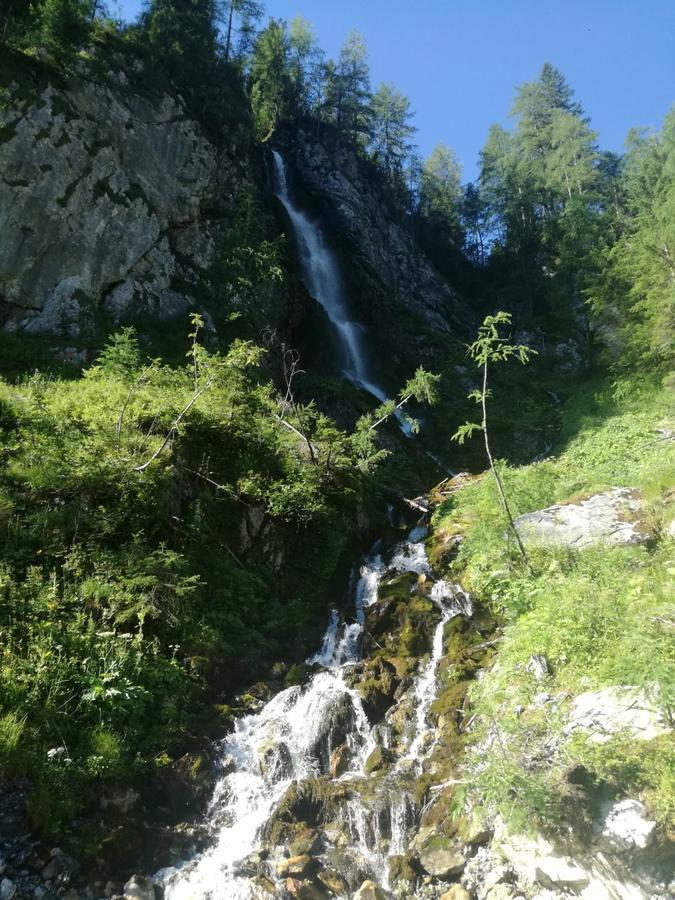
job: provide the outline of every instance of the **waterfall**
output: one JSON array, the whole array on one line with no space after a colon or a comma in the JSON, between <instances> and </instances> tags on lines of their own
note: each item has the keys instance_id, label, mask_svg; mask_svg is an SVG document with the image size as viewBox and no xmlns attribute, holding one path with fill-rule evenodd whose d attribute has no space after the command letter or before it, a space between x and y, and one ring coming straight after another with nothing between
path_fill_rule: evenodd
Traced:
<instances>
[{"instance_id":1,"label":"waterfall","mask_svg":"<svg viewBox=\"0 0 675 900\"><path fill-rule=\"evenodd\" d=\"M471 599L459 586L450 584L442 580L432 586L430 597L441 611L441 619L434 632L431 655L416 682L414 690L416 712L413 737L407 752L399 761L398 766L410 761L418 763L425 754L425 746L433 730L428 724L429 711L436 695L436 683L438 666L443 653L443 641L445 624L456 615L472 616L473 610Z\"/></svg>"},{"instance_id":2,"label":"waterfall","mask_svg":"<svg viewBox=\"0 0 675 900\"><path fill-rule=\"evenodd\" d=\"M351 318L348 310L337 258L325 241L320 228L305 212L299 209L289 190L286 163L278 150L272 150L274 169L274 192L286 210L294 231L303 281L309 293L321 306L327 315L341 355L340 361L343 374L348 380L369 393L379 401L384 402L389 399L387 393L374 379L369 366L364 346L365 331L362 325ZM410 426L399 412L396 417L404 434L409 437L413 435Z\"/></svg>"},{"instance_id":3,"label":"waterfall","mask_svg":"<svg viewBox=\"0 0 675 900\"><path fill-rule=\"evenodd\" d=\"M423 542L427 529L415 529L386 556L377 544L361 563L353 595L355 621L347 623L336 609L331 611L321 645L307 663L320 666L304 687L294 686L280 692L258 712L239 719L220 747L223 773L216 786L207 814L214 843L201 855L157 873L154 878L163 886L165 900L251 900L258 895L244 861L260 846L265 826L293 783L329 774L332 754L340 750L347 755L346 766L339 778L353 785L369 784L363 767L378 741L387 746L389 726L383 722L371 729L357 691L347 685L345 677L359 661L367 608L377 601L381 579L405 572L424 574L431 573ZM360 865L382 886L388 889L390 857L406 852L408 833L417 816L400 758L392 773L366 795L350 792L342 812ZM458 587L439 580L431 587L430 596L441 612L441 620L436 628L431 657L411 687L416 710L413 734L408 736L406 759L415 759L428 739L427 715L435 694L436 672L443 648L443 626L453 614L471 615L471 600ZM269 878L274 878L274 860L268 866Z\"/></svg>"}]
</instances>

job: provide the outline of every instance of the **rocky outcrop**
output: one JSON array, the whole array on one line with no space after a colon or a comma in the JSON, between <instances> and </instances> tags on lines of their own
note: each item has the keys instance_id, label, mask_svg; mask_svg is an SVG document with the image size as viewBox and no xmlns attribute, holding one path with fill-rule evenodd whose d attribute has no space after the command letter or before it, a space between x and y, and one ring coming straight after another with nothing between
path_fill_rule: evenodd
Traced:
<instances>
[{"instance_id":1,"label":"rocky outcrop","mask_svg":"<svg viewBox=\"0 0 675 900\"><path fill-rule=\"evenodd\" d=\"M245 174L240 145L244 135L233 134L227 147L216 147L189 115L182 100L175 96L143 96L130 88L123 71L110 72L97 80L85 76L66 80L36 64L29 74L23 70L7 87L7 95L0 112L0 317L8 327L73 336L91 329L101 311L114 320L147 312L165 318L184 312L193 302L195 286L209 264L216 235Z\"/></svg>"},{"instance_id":2,"label":"rocky outcrop","mask_svg":"<svg viewBox=\"0 0 675 900\"><path fill-rule=\"evenodd\" d=\"M625 488L616 488L610 491L595 495L576 503L559 504L520 516L515 520L515 524L524 542L530 545L567 546L578 550L595 544L624 545L644 543L650 535L640 524L641 501L637 491Z\"/></svg>"}]
</instances>

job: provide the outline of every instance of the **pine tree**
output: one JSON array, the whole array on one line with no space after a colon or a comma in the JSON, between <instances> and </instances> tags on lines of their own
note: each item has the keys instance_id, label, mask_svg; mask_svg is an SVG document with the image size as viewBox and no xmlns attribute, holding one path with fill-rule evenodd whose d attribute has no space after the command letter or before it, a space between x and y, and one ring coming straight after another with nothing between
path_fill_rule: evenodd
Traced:
<instances>
[{"instance_id":1,"label":"pine tree","mask_svg":"<svg viewBox=\"0 0 675 900\"><path fill-rule=\"evenodd\" d=\"M370 149L373 160L389 180L401 179L404 167L404 162L412 150L411 139L416 130L409 122L413 116L408 99L390 83L381 83L371 99L371 138Z\"/></svg>"},{"instance_id":2,"label":"pine tree","mask_svg":"<svg viewBox=\"0 0 675 900\"><path fill-rule=\"evenodd\" d=\"M290 44L286 26L283 21L273 19L259 35L255 45L251 66L251 101L256 131L261 139L267 139L278 123L283 120L290 118L292 110L293 87L290 68Z\"/></svg>"},{"instance_id":3,"label":"pine tree","mask_svg":"<svg viewBox=\"0 0 675 900\"><path fill-rule=\"evenodd\" d=\"M433 227L439 227L449 232L457 228L459 221L459 204L462 193L461 184L461 169L451 148L440 142L434 148L428 159L424 162L421 175L419 208L421 213Z\"/></svg>"},{"instance_id":4,"label":"pine tree","mask_svg":"<svg viewBox=\"0 0 675 900\"><path fill-rule=\"evenodd\" d=\"M327 74L333 80L327 87L329 102L328 107L330 117L336 126L338 135L345 138L354 145L365 147L370 139L370 82L366 48L361 33L352 30L341 50L337 63L330 67Z\"/></svg>"}]
</instances>

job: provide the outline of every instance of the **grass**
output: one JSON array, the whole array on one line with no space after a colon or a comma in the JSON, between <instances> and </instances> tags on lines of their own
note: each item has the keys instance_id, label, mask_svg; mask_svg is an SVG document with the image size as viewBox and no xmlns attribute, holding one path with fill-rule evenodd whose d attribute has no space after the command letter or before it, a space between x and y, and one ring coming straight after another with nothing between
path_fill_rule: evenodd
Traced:
<instances>
[{"instance_id":1,"label":"grass","mask_svg":"<svg viewBox=\"0 0 675 900\"><path fill-rule=\"evenodd\" d=\"M578 762L587 767L594 784L619 795L641 796L657 819L670 828L675 824L675 781L672 777L673 741L669 736L637 745L622 736L599 746L561 736L569 699L582 692L612 685L635 685L645 688L671 720L675 709L675 662L673 592L675 545L666 531L675 514L675 454L666 429L672 426L672 406L667 385L636 378L610 385L599 380L587 383L569 400L562 413L562 437L556 457L517 468L500 463L508 495L518 514L584 497L617 486L638 488L643 498L642 521L650 536L645 546L585 549L541 548L529 551L533 571L530 575L509 544L494 482L489 477L472 483L439 506L434 519L436 539L441 545L445 536L461 532L462 541L451 568L473 594L505 617L506 623L497 664L473 688L472 701L482 723L475 733L473 791L518 827L536 826L556 830L577 813L578 797L564 774ZM525 668L532 654L545 655L552 673L539 683ZM536 702L542 691L554 698L554 703Z\"/></svg>"}]
</instances>

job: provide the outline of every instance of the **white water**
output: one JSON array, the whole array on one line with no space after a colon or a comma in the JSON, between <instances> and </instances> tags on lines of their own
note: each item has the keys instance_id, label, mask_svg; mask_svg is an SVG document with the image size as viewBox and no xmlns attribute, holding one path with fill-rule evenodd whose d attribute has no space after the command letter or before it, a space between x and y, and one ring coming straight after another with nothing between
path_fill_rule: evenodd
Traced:
<instances>
[{"instance_id":1,"label":"white water","mask_svg":"<svg viewBox=\"0 0 675 900\"><path fill-rule=\"evenodd\" d=\"M290 194L285 161L278 151L273 150L275 177L275 194L286 210L294 230L303 279L310 294L323 308L331 324L340 349L343 374L350 381L365 390L382 403L389 399L386 392L374 379L370 371L364 346L364 327L350 317L345 300L345 294L338 263L334 253L326 243L320 228L298 207ZM404 435L412 436L411 425L398 410L396 416Z\"/></svg>"},{"instance_id":2,"label":"white water","mask_svg":"<svg viewBox=\"0 0 675 900\"><path fill-rule=\"evenodd\" d=\"M342 623L338 612L333 609L319 651L307 661L325 667L313 676L305 687L292 687L279 693L257 713L238 719L234 732L222 742L222 759L227 762L226 774L217 783L208 813L216 837L213 846L201 856L155 876L164 884L166 900L192 900L209 897L213 900L247 900L254 896L248 877L238 874L237 865L257 848L263 827L293 781L311 778L326 772L334 737L329 724L338 710L348 709L350 722L346 740L349 750L349 771L340 777L363 777L363 766L375 743L358 694L345 683L342 676L359 658L366 608L377 600L379 584L384 575L408 571L418 573L430 571L423 544L424 530L414 530L408 539L397 546L388 564L376 549L362 563L354 595L355 623ZM387 884L387 855L403 852L406 845L406 831L411 815L407 797L398 795L390 800L391 834L388 853L382 851L379 815L373 815L356 799L350 801L345 811L356 848L381 884ZM433 700L425 669L416 686L426 710ZM432 587L432 596L440 605L450 588L441 581ZM434 660L438 660L441 650L435 638ZM445 612L451 605L443 600Z\"/></svg>"},{"instance_id":3,"label":"white water","mask_svg":"<svg viewBox=\"0 0 675 900\"><path fill-rule=\"evenodd\" d=\"M431 588L430 597L441 611L442 617L435 630L430 658L416 681L414 692L416 714L414 736L407 752L399 761L399 766L403 763L411 760L417 763L426 755L425 747L433 733L433 728L429 726L428 719L430 708L436 696L436 687L438 666L443 654L443 641L445 625L453 617L460 614L470 617L473 611L470 597L456 585L451 585L444 581L438 581Z\"/></svg>"}]
</instances>

